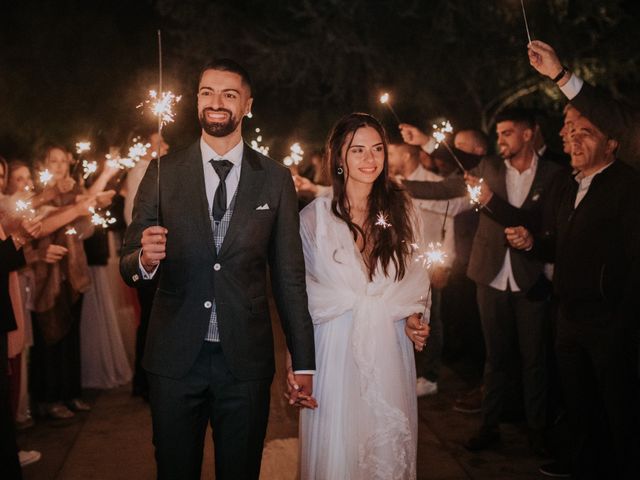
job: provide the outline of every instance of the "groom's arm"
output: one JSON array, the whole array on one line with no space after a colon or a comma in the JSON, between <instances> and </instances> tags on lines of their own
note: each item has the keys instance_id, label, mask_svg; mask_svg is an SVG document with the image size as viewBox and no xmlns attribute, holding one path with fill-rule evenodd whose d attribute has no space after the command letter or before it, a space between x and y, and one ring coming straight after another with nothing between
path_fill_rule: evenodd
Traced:
<instances>
[{"instance_id":1,"label":"groom's arm","mask_svg":"<svg viewBox=\"0 0 640 480\"><path fill-rule=\"evenodd\" d=\"M297 198L292 178L288 170L279 168L272 174L281 176L281 181L276 183L281 185L280 199L270 240L269 251L269 260L273 294L277 305L288 348L291 355L293 372L315 371L315 358L313 325L309 314L306 289L304 260L299 232L299 219Z\"/></svg>"},{"instance_id":2,"label":"groom's arm","mask_svg":"<svg viewBox=\"0 0 640 480\"><path fill-rule=\"evenodd\" d=\"M140 184L134 201L133 216L132 221L126 231L121 252L120 265L120 272L123 279L129 286L135 287L146 281L150 280L155 274L156 270L148 272L143 268L140 259L142 251L142 236L145 229L157 224L157 160L153 159L150 163Z\"/></svg>"}]
</instances>

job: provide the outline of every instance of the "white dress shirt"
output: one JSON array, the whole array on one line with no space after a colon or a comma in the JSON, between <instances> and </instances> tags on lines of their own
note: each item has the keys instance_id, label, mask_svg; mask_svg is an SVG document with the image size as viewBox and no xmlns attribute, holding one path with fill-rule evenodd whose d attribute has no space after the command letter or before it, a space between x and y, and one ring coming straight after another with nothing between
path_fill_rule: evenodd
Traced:
<instances>
[{"instance_id":1,"label":"white dress shirt","mask_svg":"<svg viewBox=\"0 0 640 480\"><path fill-rule=\"evenodd\" d=\"M505 160L506 170L505 180L507 193L509 204L517 208L521 207L528 195L532 185L537 170L538 162L538 155L534 152L531 164L526 170L520 172L512 166L509 160ZM501 269L490 285L493 288L503 291L509 289L514 292L521 291L514 278L511 262L510 251L508 248L505 254L505 259Z\"/></svg>"},{"instance_id":2,"label":"white dress shirt","mask_svg":"<svg viewBox=\"0 0 640 480\"><path fill-rule=\"evenodd\" d=\"M581 78L574 74L571 74L570 78L566 84L559 88L567 98L569 101L576 97L581 90L584 82Z\"/></svg>"}]
</instances>

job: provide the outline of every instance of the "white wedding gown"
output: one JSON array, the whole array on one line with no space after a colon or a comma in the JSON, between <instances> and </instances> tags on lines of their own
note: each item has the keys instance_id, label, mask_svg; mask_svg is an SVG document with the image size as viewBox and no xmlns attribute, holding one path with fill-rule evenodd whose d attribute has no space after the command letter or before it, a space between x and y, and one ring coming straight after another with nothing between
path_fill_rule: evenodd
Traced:
<instances>
[{"instance_id":1,"label":"white wedding gown","mask_svg":"<svg viewBox=\"0 0 640 480\"><path fill-rule=\"evenodd\" d=\"M429 282L427 272L420 263L409 260L404 278L398 282L394 281L393 267L388 277L379 272L369 281L361 255L346 224L332 214L330 197L319 197L301 212L301 234L304 251L309 308L314 324L316 356L316 373L314 377L314 396L318 402L317 410L302 409L300 417L300 463L302 480L400 480L416 478L417 423L416 377L412 342L404 334L405 318L415 312L423 312Z\"/></svg>"}]
</instances>

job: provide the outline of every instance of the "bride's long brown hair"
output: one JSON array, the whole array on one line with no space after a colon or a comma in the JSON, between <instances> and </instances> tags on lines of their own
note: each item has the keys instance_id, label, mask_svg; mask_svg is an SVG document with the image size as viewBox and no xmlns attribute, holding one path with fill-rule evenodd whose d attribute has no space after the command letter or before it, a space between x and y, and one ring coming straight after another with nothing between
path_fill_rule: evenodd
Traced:
<instances>
[{"instance_id":1,"label":"bride's long brown hair","mask_svg":"<svg viewBox=\"0 0 640 480\"><path fill-rule=\"evenodd\" d=\"M410 200L401 186L388 176L388 154L386 133L379 121L372 116L364 113L352 113L340 119L332 129L327 142L327 167L331 175L333 188L332 211L335 215L346 223L356 242L359 234L363 239L363 255L370 248L370 254L364 256L370 280L372 280L379 262L385 276L388 276L390 263L395 267L395 280L401 280L404 276L414 240L410 216ZM352 222L350 213L351 207L346 192L346 184L349 174L346 158L357 129L371 127L378 132L382 140L384 151L384 159L383 170L374 182L368 198L368 207L363 227ZM387 228L375 225L379 214L383 214L391 226ZM345 158L342 158L342 149L346 145Z\"/></svg>"}]
</instances>

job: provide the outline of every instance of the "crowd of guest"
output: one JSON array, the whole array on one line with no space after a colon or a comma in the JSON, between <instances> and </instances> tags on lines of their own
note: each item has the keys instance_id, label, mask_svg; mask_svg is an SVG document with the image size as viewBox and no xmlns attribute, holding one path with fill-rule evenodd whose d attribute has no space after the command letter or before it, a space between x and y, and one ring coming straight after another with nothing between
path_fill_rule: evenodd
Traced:
<instances>
[{"instance_id":1,"label":"crowd of guest","mask_svg":"<svg viewBox=\"0 0 640 480\"><path fill-rule=\"evenodd\" d=\"M534 112L523 108L507 108L496 117L495 132L497 151L492 155L488 136L477 128L462 129L446 140L449 148L437 147L432 135L415 126L403 123L388 150L389 174L399 178L423 218L422 244L440 243L448 255L445 261L431 269L431 331L424 350L416 353L416 396L437 395L443 351L472 358L479 386L454 402L456 411L482 414L481 427L464 445L470 451L499 448L501 424L518 388L532 453L555 461L540 467L543 474L581 478L636 478L639 468L637 287L640 237L637 195L640 189L637 173L640 141L637 112L601 93L562 66L551 46L535 41L528 48L532 66L557 84L568 100L560 132L564 153L556 155L547 145ZM83 175L80 157L63 145L51 143L38 148L30 160L0 158L0 440L0 464L17 479L22 466L39 460L40 452L20 450L15 441L15 428L28 428L37 419L65 420L92 407L82 398L83 388L111 388L132 382L132 393L145 399L149 393L141 361L156 284L130 289L121 282L117 265L122 232L131 221L135 193L151 160L168 152L168 146L158 132L141 130L133 135L150 147L130 170L103 160L95 174ZM314 152L307 167L293 177L302 205L330 192L322 152ZM553 448L554 426L565 421L572 436L562 449ZM480 187L477 202L469 202L469 187ZM115 219L107 225L95 220L95 214ZM118 149L110 149L110 158L118 158Z\"/></svg>"}]
</instances>

